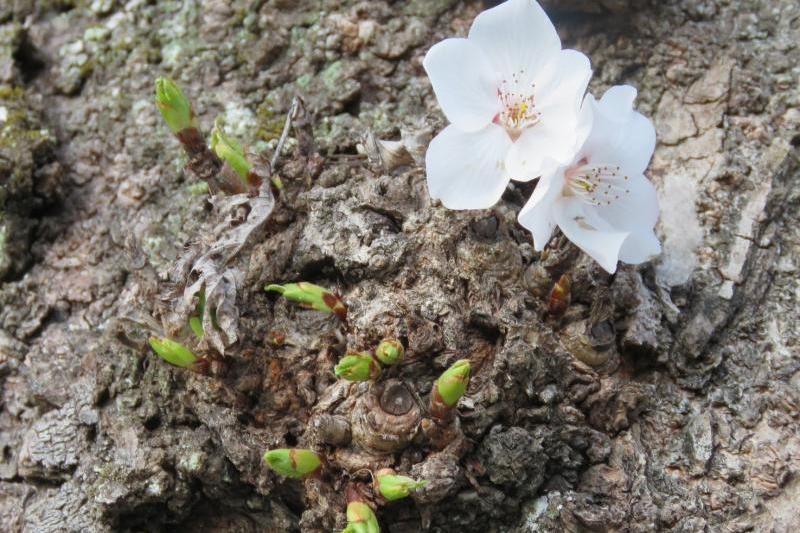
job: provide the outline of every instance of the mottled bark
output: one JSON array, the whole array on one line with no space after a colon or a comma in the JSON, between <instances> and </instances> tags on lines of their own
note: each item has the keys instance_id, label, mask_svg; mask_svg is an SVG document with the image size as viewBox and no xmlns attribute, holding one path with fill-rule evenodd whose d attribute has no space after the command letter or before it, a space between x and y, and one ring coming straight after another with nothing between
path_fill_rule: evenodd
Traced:
<instances>
[{"instance_id":1,"label":"mottled bark","mask_svg":"<svg viewBox=\"0 0 800 533\"><path fill-rule=\"evenodd\" d=\"M648 173L660 191L663 256L652 264L608 275L560 237L541 255L515 218L533 185L513 185L492 210L454 212L430 201L420 160L423 144L445 124L420 63L427 47L445 36L464 35L483 2L286 0L139 2L61 0L0 5L0 448L0 529L7 531L330 531L344 526L345 486L369 493L369 471L386 467L430 482L412 498L380 506L377 515L385 531L797 531L800 457L798 422L800 354L798 180L800 9L793 0L631 2L615 0L548 2L565 44L592 57L595 94L616 83L639 87L639 108L655 121L660 141ZM228 133L269 157L295 94L305 102L275 169L286 186L272 206L269 194L214 201L192 193L180 146L161 122L153 102L153 80L161 74L175 77L189 96L206 131L221 113ZM220 332L198 349L217 354L206 376L168 367L147 349L146 336L184 321L198 280L219 288ZM345 350L369 350L385 337L399 338L407 346L404 364L384 368L378 386L336 380L332 367ZM296 306L263 291L265 284L300 280L335 288L348 306L347 322ZM453 420L432 420L425 411L433 380L460 357L472 361L472 380ZM265 448L312 446L327 459L323 473L303 481L280 479L260 462ZM570 278L569 302L562 314L549 312L551 289L564 273Z\"/></svg>"}]
</instances>

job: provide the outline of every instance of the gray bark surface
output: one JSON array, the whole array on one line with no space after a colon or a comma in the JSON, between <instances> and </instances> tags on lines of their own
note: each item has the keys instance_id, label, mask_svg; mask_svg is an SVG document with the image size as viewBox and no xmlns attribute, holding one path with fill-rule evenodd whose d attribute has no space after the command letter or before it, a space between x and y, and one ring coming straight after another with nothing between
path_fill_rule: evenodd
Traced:
<instances>
[{"instance_id":1,"label":"gray bark surface","mask_svg":"<svg viewBox=\"0 0 800 533\"><path fill-rule=\"evenodd\" d=\"M431 481L417 496L377 509L383 530L393 532L672 531L800 531L800 306L800 188L800 7L795 0L545 1L566 46L583 51L593 60L595 95L620 82L639 88L638 106L657 126L659 143L648 173L660 191L662 258L609 276L562 238L540 255L515 218L533 186L514 184L492 210L455 212L430 201L418 157L392 170L360 152L370 138L404 140L411 151L445 125L420 61L428 48L443 37L465 35L482 1L195 0L162 2L100 0L14 1L0 5L0 449L0 529L4 531L330 531L344 528L344 487L348 481L369 481L364 471L388 465ZM305 103L276 169L287 187L276 200L211 201L191 191L185 158L153 105L153 80L172 75L190 96L205 132L223 114L231 135L271 156L294 95ZM442 446L431 446L417 426L383 427L381 418L357 417L376 396L375 386L337 381L331 369L346 349L369 349L385 336L400 337L407 345L407 363L381 377L402 382L424 408L433 380L455 359L470 358L474 370L468 391ZM224 348L210 377L168 367L147 348L147 335L184 323L192 267L200 264L206 289L215 287L221 331L206 348ZM349 306L349 325L266 294L264 284L306 280L336 288ZM315 446L328 460L324 475L302 481L280 479L260 463L264 449L296 445ZM548 313L547 294L563 272L572 276L571 303L562 317ZM391 431L414 438L392 454L367 453L377 437ZM353 434L332 438L319 428L335 419L349 421ZM269 343L275 331L287 336L283 347Z\"/></svg>"}]
</instances>

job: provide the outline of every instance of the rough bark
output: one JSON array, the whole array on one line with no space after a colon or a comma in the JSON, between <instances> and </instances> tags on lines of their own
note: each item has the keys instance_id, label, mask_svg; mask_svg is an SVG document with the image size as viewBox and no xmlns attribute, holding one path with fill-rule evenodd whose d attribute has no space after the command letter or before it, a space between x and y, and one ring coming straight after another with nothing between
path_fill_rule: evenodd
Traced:
<instances>
[{"instance_id":1,"label":"rough bark","mask_svg":"<svg viewBox=\"0 0 800 533\"><path fill-rule=\"evenodd\" d=\"M648 173L660 190L664 255L655 263L608 276L561 238L539 255L515 218L532 186L512 186L494 209L454 213L430 201L418 157L391 171L358 152L368 130L378 139L425 139L445 124L420 64L427 47L445 36L464 35L481 1L189 0L184 2L20 1L0 5L0 378L3 387L0 417L0 529L7 531L329 531L344 526L344 484L369 481L363 469L385 466L431 480L423 492L377 511L386 531L797 531L800 457L800 356L798 175L800 7L792 0L628 2L618 0L550 2L565 43L592 57L595 93L620 82L639 87L639 106L656 124L660 142ZM207 130L218 113L225 116L229 132L257 150L273 151L292 98L298 93L306 103L277 168L286 186L265 224L246 217L259 209L234 202L221 206L191 192L181 152L152 105L153 79L165 73L179 80ZM331 368L345 349L369 349L385 336L401 338L407 345L406 363L382 376L382 383L400 383L423 409L434 378L455 359L470 358L474 375L452 426L438 440L410 421L415 438L389 455L364 453L379 429L357 417L376 405L376 387L337 381ZM194 281L181 262L205 254L225 281L220 299L237 332L219 336L216 376L203 376L168 367L146 349L145 337L187 311L168 298ZM295 307L262 291L265 284L303 279L336 288L349 306L349 324ZM311 444L328 459L324 475L303 481L277 479L259 460L265 448ZM547 294L564 272L572 278L570 303L562 317L548 313ZM206 253L236 231L248 235L224 262ZM328 437L319 427L350 420L356 433ZM276 331L289 341L279 348L268 342Z\"/></svg>"}]
</instances>

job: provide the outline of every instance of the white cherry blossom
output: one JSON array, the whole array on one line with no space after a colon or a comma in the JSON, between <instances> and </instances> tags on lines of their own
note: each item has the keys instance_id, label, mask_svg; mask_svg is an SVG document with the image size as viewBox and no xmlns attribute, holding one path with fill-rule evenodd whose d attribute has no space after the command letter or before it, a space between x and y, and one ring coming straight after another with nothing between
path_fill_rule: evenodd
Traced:
<instances>
[{"instance_id":1,"label":"white cherry blossom","mask_svg":"<svg viewBox=\"0 0 800 533\"><path fill-rule=\"evenodd\" d=\"M656 189L644 175L655 147L655 130L650 120L632 109L637 92L631 86L616 86L609 89L598 102L591 94L586 96L581 110L579 130L588 134L571 162L543 175L530 199L520 213L519 222L532 233L536 250L542 250L549 240L556 224L564 235L611 273L615 272L618 260L633 264L641 263L660 253L660 244L653 231L659 211Z\"/></svg>"},{"instance_id":2,"label":"white cherry blossom","mask_svg":"<svg viewBox=\"0 0 800 533\"><path fill-rule=\"evenodd\" d=\"M579 109L591 72L589 61L585 55L573 50L562 50L560 39L548 17L535 0L509 0L476 16L467 38L450 38L436 44L428 52L423 63L439 103L450 124L432 140L425 156L429 193L451 209L476 209L489 207L499 200L510 179L526 181L536 178L548 169L571 160L577 146Z\"/></svg>"}]
</instances>

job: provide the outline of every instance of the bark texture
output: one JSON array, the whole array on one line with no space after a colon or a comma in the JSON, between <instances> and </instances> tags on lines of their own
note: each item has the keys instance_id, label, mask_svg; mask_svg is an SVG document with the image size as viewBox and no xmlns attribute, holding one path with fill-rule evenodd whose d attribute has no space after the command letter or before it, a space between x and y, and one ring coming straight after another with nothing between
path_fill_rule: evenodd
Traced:
<instances>
[{"instance_id":1,"label":"bark texture","mask_svg":"<svg viewBox=\"0 0 800 533\"><path fill-rule=\"evenodd\" d=\"M453 212L430 202L418 149L445 124L420 63L429 46L445 36L463 35L484 4L476 1L197 0L158 2L107 0L20 0L0 5L0 502L0 529L7 531L330 531L344 526L345 486L370 482L368 471L387 466L430 481L415 497L378 508L383 529L392 532L674 531L798 531L800 494L800 276L798 196L800 112L800 7L795 0L545 1L566 44L593 59L595 95L620 82L639 87L639 109L654 119L660 140L648 174L660 190L664 254L656 263L607 275L562 238L540 255L515 219L532 186L513 186L490 211ZM153 80L161 74L175 77L193 102L205 131L222 114L229 133L258 151L273 152L293 96L305 102L276 170L287 186L279 197L216 199L193 192L180 150L153 105ZM223 352L206 377L168 367L145 347L148 334L182 325L195 287L215 292L218 330L205 348ZM331 369L346 349L370 349L389 335L407 346L406 363L386 371L376 386L337 381ZM433 381L453 360L470 358L473 378L452 424L432 425L424 413ZM349 306L348 323L294 306L263 291L265 284L298 280L336 288ZM302 481L280 479L261 465L265 448L312 446L327 458L323 475ZM405 166L389 169L374 145L374 138L405 141ZM548 312L549 290L565 272L571 280L570 302L560 317Z\"/></svg>"}]
</instances>

